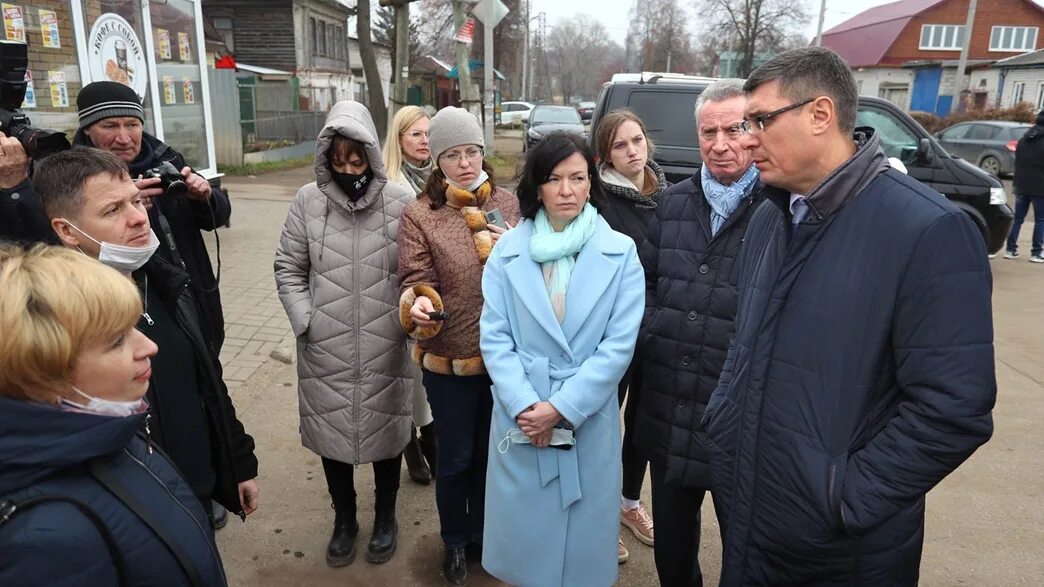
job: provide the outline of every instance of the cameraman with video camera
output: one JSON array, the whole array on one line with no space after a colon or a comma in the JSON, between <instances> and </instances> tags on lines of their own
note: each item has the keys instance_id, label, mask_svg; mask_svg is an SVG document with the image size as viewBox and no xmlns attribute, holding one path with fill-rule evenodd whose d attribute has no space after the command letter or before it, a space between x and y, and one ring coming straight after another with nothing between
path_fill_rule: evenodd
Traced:
<instances>
[{"instance_id":1,"label":"cameraman with video camera","mask_svg":"<svg viewBox=\"0 0 1044 587\"><path fill-rule=\"evenodd\" d=\"M144 131L144 111L138 96L132 88L117 82L103 81L89 84L82 88L77 98L80 125L72 144L100 148L111 152L124 161L143 196L152 200L148 216L161 242L159 253L169 261L184 268L190 274L190 284L200 307L204 335L212 353L217 357L224 339L224 324L218 286L200 230L212 231L228 223L231 210L228 196L190 168L181 154Z\"/></svg>"}]
</instances>

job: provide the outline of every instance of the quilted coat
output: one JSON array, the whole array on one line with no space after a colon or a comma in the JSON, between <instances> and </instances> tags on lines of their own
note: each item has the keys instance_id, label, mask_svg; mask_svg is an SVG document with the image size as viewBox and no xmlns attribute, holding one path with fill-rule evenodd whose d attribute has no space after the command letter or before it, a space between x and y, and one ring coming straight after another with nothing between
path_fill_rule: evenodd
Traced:
<instances>
[{"instance_id":1,"label":"quilted coat","mask_svg":"<svg viewBox=\"0 0 1044 587\"><path fill-rule=\"evenodd\" d=\"M738 258L747 225L761 199L759 195L760 185L755 185L717 233L712 235L709 205L704 196L698 169L696 175L666 190L655 212L641 255L646 277L646 315L640 335L643 382L636 429L638 446L664 471L666 483L700 489L710 489L711 477L704 432L700 424L707 403L717 384L733 332L737 302Z\"/></svg>"},{"instance_id":2,"label":"quilted coat","mask_svg":"<svg viewBox=\"0 0 1044 587\"><path fill-rule=\"evenodd\" d=\"M399 283L396 274L399 219L405 206L415 199L412 193L400 186L388 183L374 124L368 110L357 102L338 102L331 111L317 140L315 162L316 182L301 187L291 204L275 259L275 273L279 295L297 339L301 433L304 446L323 457L354 464L385 460L398 454L408 442L411 429L410 374L407 368L406 337L398 322ZM335 133L363 142L374 177L363 197L353 203L331 178L326 154Z\"/></svg>"},{"instance_id":3,"label":"quilted coat","mask_svg":"<svg viewBox=\"0 0 1044 587\"><path fill-rule=\"evenodd\" d=\"M704 419L711 454L716 504L722 504L725 532L721 586L782 585L916 586L923 539L926 494L990 438L996 389L991 306L991 277L983 238L971 220L944 197L889 166L871 129L858 129L859 151L807 196L808 216L793 228L788 193L771 188L750 223L740 256L739 299L735 338Z\"/></svg>"}]
</instances>

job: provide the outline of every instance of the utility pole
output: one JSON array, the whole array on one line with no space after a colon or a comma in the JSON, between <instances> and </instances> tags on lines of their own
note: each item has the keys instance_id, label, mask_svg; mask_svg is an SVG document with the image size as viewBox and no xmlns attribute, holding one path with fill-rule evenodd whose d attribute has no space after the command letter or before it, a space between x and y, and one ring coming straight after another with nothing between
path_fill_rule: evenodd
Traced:
<instances>
[{"instance_id":1,"label":"utility pole","mask_svg":"<svg viewBox=\"0 0 1044 587\"><path fill-rule=\"evenodd\" d=\"M822 0L820 10L817 33L815 41L815 46L820 47L822 46L822 36L824 24L826 8L826 0Z\"/></svg>"},{"instance_id":2,"label":"utility pole","mask_svg":"<svg viewBox=\"0 0 1044 587\"><path fill-rule=\"evenodd\" d=\"M456 41L456 62L458 74L458 83L461 102L464 108L479 118L479 114L475 110L479 101L477 96L472 95L474 88L471 82L470 68L467 44ZM466 20L463 0L453 0L453 16L455 29L459 31Z\"/></svg>"},{"instance_id":3,"label":"utility pole","mask_svg":"<svg viewBox=\"0 0 1044 587\"><path fill-rule=\"evenodd\" d=\"M970 0L966 23L964 30L965 33L956 74L955 85L955 90L950 109L951 112L956 112L959 108L963 92L966 87L964 83L964 78L967 65L968 55L972 37L972 32L977 3L977 0Z\"/></svg>"},{"instance_id":4,"label":"utility pole","mask_svg":"<svg viewBox=\"0 0 1044 587\"><path fill-rule=\"evenodd\" d=\"M395 57L396 71L392 72L392 85L391 110L388 117L389 125L395 113L406 104L407 96L410 57L409 56L409 27L410 23L409 4L415 0L380 0L379 5L384 6L393 6L395 10Z\"/></svg>"}]
</instances>

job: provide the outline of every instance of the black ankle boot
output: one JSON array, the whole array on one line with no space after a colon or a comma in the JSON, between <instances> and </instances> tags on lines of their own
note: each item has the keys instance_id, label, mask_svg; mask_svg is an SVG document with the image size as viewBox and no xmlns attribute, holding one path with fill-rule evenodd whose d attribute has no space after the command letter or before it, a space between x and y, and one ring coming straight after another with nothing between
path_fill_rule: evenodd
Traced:
<instances>
[{"instance_id":1,"label":"black ankle boot","mask_svg":"<svg viewBox=\"0 0 1044 587\"><path fill-rule=\"evenodd\" d=\"M445 580L448 584L458 586L467 584L468 578L468 566L466 552L464 546L459 548L447 548L445 554L443 565L443 572Z\"/></svg>"},{"instance_id":2,"label":"black ankle boot","mask_svg":"<svg viewBox=\"0 0 1044 587\"><path fill-rule=\"evenodd\" d=\"M378 496L375 505L375 516L372 536L367 549L367 559L369 563L380 564L386 562L391 559L396 549L397 543L397 523L395 512L396 494L389 496Z\"/></svg>"},{"instance_id":3,"label":"black ankle boot","mask_svg":"<svg viewBox=\"0 0 1044 587\"><path fill-rule=\"evenodd\" d=\"M333 532L327 548L326 559L329 566L334 567L340 567L350 565L354 560L356 552L355 545L355 540L358 533L358 526L355 508L344 506L338 508L335 504L334 508L336 512Z\"/></svg>"},{"instance_id":4,"label":"black ankle boot","mask_svg":"<svg viewBox=\"0 0 1044 587\"><path fill-rule=\"evenodd\" d=\"M430 484L432 477L432 473L429 468L422 453L420 443L416 436L415 428L410 441L403 450L403 457L406 462L410 478L415 482L419 484L426 485Z\"/></svg>"},{"instance_id":5,"label":"black ankle boot","mask_svg":"<svg viewBox=\"0 0 1044 587\"><path fill-rule=\"evenodd\" d=\"M435 425L434 422L420 428L420 449L427 463L432 478L435 479L437 472L437 443L435 433Z\"/></svg>"}]
</instances>

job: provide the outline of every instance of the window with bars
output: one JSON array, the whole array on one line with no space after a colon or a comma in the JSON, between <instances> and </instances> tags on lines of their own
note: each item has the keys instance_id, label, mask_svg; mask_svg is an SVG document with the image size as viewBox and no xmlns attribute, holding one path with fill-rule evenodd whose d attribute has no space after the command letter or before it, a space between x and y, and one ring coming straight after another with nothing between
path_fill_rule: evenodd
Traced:
<instances>
[{"instance_id":1,"label":"window with bars","mask_svg":"<svg viewBox=\"0 0 1044 587\"><path fill-rule=\"evenodd\" d=\"M1003 52L1026 52L1035 50L1038 33L1038 27L998 26L992 27L989 47L990 51Z\"/></svg>"},{"instance_id":2,"label":"window with bars","mask_svg":"<svg viewBox=\"0 0 1044 587\"><path fill-rule=\"evenodd\" d=\"M961 50L965 39L965 27L962 25L953 25L931 24L922 26L919 49L924 50Z\"/></svg>"}]
</instances>

